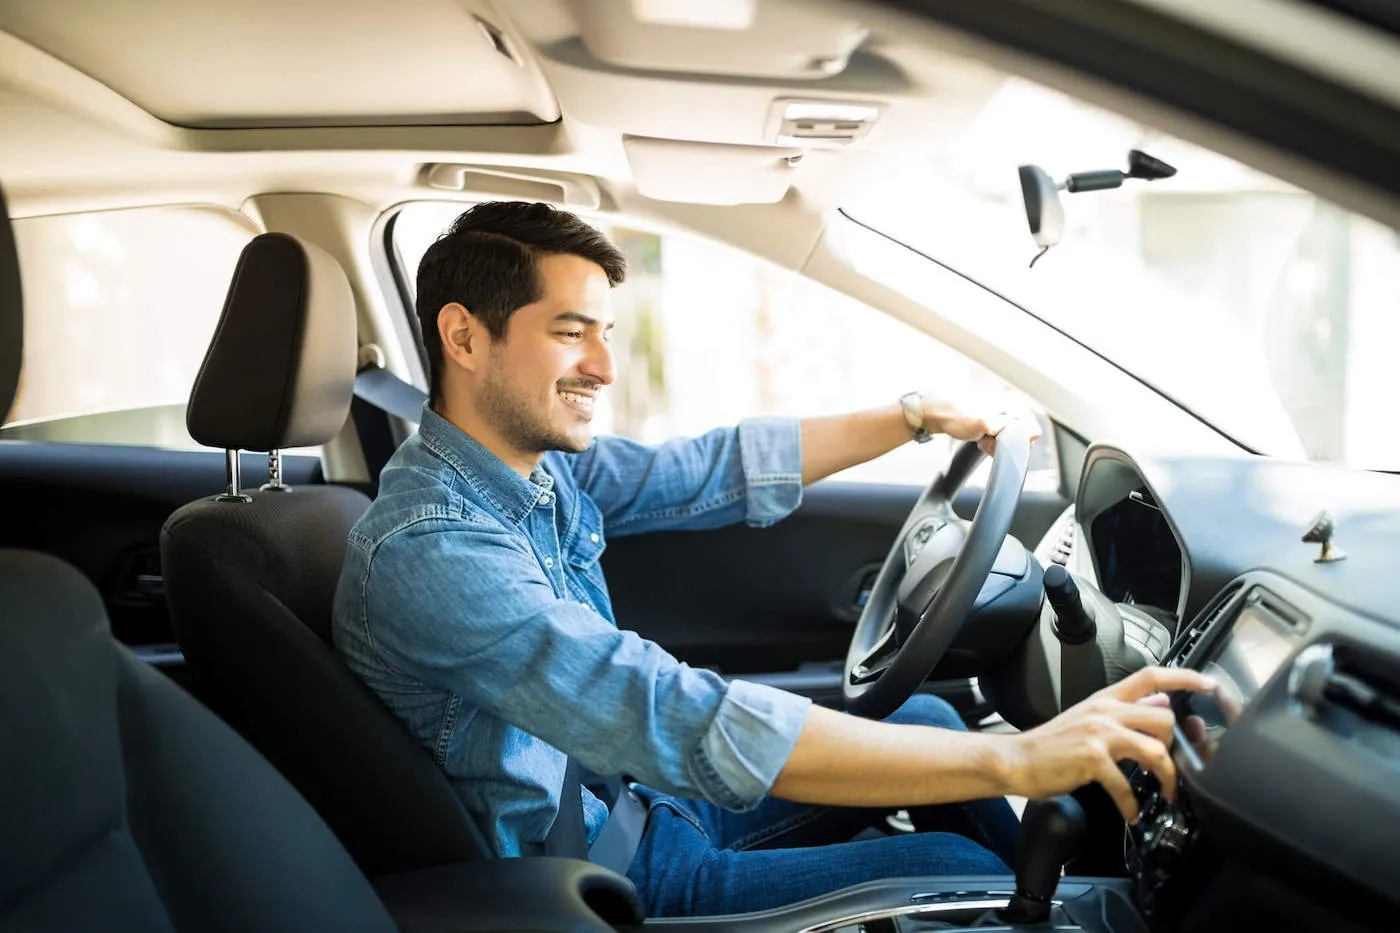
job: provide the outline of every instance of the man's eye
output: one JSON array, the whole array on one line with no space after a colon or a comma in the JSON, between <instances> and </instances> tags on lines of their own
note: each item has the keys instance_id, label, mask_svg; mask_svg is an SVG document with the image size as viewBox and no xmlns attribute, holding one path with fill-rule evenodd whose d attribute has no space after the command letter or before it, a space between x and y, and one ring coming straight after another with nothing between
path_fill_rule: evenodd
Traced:
<instances>
[{"instance_id":1,"label":"man's eye","mask_svg":"<svg viewBox=\"0 0 1400 933\"><path fill-rule=\"evenodd\" d=\"M575 330L575 331L563 332L559 335L573 339L581 339L583 335L582 331Z\"/></svg>"}]
</instances>

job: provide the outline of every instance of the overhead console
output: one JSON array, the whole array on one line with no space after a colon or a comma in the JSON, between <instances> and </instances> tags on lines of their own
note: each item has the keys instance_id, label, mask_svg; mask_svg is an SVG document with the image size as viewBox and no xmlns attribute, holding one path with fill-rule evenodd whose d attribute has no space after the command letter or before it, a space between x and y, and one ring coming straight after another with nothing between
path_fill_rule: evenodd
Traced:
<instances>
[{"instance_id":1,"label":"overhead console","mask_svg":"<svg viewBox=\"0 0 1400 933\"><path fill-rule=\"evenodd\" d=\"M801 184L804 172L832 171L832 153L855 148L875 151L935 144L940 130L963 126L1005 81L1005 75L966 58L933 59L906 36L879 34L841 9L789 0L516 0L499 6L525 38L569 121L622 136L630 173L642 195L657 200L707 204L773 203Z\"/></svg>"}]
</instances>

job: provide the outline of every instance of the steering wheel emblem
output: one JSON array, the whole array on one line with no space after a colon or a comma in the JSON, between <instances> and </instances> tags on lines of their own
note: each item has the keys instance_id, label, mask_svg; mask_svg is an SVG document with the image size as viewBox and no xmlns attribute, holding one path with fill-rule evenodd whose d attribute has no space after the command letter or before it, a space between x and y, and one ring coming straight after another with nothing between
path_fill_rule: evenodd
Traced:
<instances>
[{"instance_id":1,"label":"steering wheel emblem","mask_svg":"<svg viewBox=\"0 0 1400 933\"><path fill-rule=\"evenodd\" d=\"M930 539L948 523L940 516L930 516L911 529L905 540L905 563L906 567L912 566L918 558Z\"/></svg>"}]
</instances>

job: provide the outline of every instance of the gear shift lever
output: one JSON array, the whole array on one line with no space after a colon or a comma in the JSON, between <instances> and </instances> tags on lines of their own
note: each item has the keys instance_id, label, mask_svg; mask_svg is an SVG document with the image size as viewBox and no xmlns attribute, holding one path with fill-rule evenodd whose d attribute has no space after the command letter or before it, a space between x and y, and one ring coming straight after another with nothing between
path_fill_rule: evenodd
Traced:
<instances>
[{"instance_id":1,"label":"gear shift lever","mask_svg":"<svg viewBox=\"0 0 1400 933\"><path fill-rule=\"evenodd\" d=\"M1016 869L1016 891L1009 903L1000 913L1001 922L1015 924L1041 923L1048 919L1052 896L1057 887L1063 867L1076 850L1085 832L1086 820L1080 804L1068 794L1046 799L1028 801L1024 811Z\"/></svg>"}]
</instances>

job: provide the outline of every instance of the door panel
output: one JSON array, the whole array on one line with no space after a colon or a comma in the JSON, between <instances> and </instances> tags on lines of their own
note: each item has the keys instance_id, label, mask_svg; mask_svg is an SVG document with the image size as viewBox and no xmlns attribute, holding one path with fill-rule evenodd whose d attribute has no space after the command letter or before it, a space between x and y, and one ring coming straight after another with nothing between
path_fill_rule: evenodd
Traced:
<instances>
[{"instance_id":1,"label":"door panel","mask_svg":"<svg viewBox=\"0 0 1400 933\"><path fill-rule=\"evenodd\" d=\"M3 441L0 450L0 546L34 549L54 555L78 567L102 593L115 636L145 657L179 677L183 661L176 648L165 600L159 558L159 532L169 514L188 502L226 488L224 453L90 444L59 444ZM321 471L318 457L283 456L284 477L291 486L320 482ZM266 476L266 455L245 454L242 459L243 476L249 485L260 484Z\"/></svg>"},{"instance_id":2,"label":"door panel","mask_svg":"<svg viewBox=\"0 0 1400 933\"><path fill-rule=\"evenodd\" d=\"M603 558L618 620L693 665L713 668L726 675L762 680L820 699L839 694L840 669L859 610L861 587L869 585L921 491L919 487L829 482L807 488L801 508L786 519L764 530L740 525L704 532L672 532L611 539ZM1057 492L1026 491L1013 522L1013 534L1032 549L1067 504ZM981 490L968 488L957 497L955 510L970 519L980 499Z\"/></svg>"}]
</instances>

